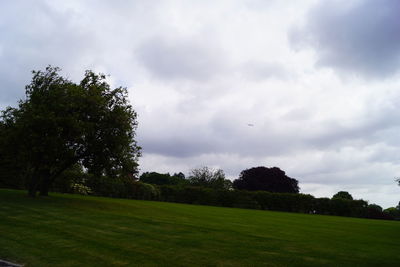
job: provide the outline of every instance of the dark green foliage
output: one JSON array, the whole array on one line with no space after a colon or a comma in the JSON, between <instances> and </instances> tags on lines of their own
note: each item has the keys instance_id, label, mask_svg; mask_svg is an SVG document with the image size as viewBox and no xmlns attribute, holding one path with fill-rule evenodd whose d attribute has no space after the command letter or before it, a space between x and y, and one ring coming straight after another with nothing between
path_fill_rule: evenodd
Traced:
<instances>
[{"instance_id":1,"label":"dark green foliage","mask_svg":"<svg viewBox=\"0 0 400 267\"><path fill-rule=\"evenodd\" d=\"M331 203L330 201L331 208L330 206L331 213L329 213L333 215L344 216L351 216L352 210L352 205L351 207L352 201L350 200L338 198L332 198Z\"/></svg>"},{"instance_id":2,"label":"dark green foliage","mask_svg":"<svg viewBox=\"0 0 400 267\"><path fill-rule=\"evenodd\" d=\"M349 216L351 213L351 201L344 199L337 198L333 198L330 203L331 207L331 209L330 207L331 212L330 214L341 216Z\"/></svg>"},{"instance_id":3,"label":"dark green foliage","mask_svg":"<svg viewBox=\"0 0 400 267\"><path fill-rule=\"evenodd\" d=\"M145 172L140 176L139 180L142 182L150 184L161 185L171 185L188 184L188 182L185 178L185 175L182 173L175 174L171 176L169 173L163 174L155 172Z\"/></svg>"},{"instance_id":4,"label":"dark green foliage","mask_svg":"<svg viewBox=\"0 0 400 267\"><path fill-rule=\"evenodd\" d=\"M368 209L373 210L378 212L382 212L382 210L383 210L381 206L374 204L370 204L369 206L368 204Z\"/></svg>"},{"instance_id":5,"label":"dark green foliage","mask_svg":"<svg viewBox=\"0 0 400 267\"><path fill-rule=\"evenodd\" d=\"M345 191L341 191L339 192L334 195L333 195L332 199L342 199L353 200L353 198L350 193L349 193Z\"/></svg>"},{"instance_id":6,"label":"dark green foliage","mask_svg":"<svg viewBox=\"0 0 400 267\"><path fill-rule=\"evenodd\" d=\"M19 102L18 108L5 110L2 114L0 140L10 139L12 144L16 144L17 149L13 150L0 141L1 158L6 162L6 166L0 166L9 173L18 169L18 175L11 177L17 177L25 182L31 196L35 196L37 191L42 195L46 195L54 182L66 170L77 163L84 166L87 172L97 177L106 176L110 177L133 176L137 174L137 159L139 155L139 149L134 138L137 124L136 119L136 114L128 102L126 88L111 89L105 79L104 75L87 71L82 81L77 84L59 75L60 68L47 67L45 71L34 71L31 83L26 86L26 99ZM10 161L11 157L15 157L15 161Z\"/></svg>"},{"instance_id":7,"label":"dark green foliage","mask_svg":"<svg viewBox=\"0 0 400 267\"><path fill-rule=\"evenodd\" d=\"M394 207L389 207L391 208L388 208L383 211L386 215L387 216L391 217L396 220L400 220L400 211L399 209Z\"/></svg>"},{"instance_id":8,"label":"dark green foliage","mask_svg":"<svg viewBox=\"0 0 400 267\"><path fill-rule=\"evenodd\" d=\"M141 182L138 181L128 176L111 177L107 176L102 176L88 175L85 185L91 189L93 195L109 197L118 198L140 199L145 200L159 200L159 189L153 185Z\"/></svg>"},{"instance_id":9,"label":"dark green foliage","mask_svg":"<svg viewBox=\"0 0 400 267\"><path fill-rule=\"evenodd\" d=\"M196 204L211 205L216 204L215 191L209 188L190 186L160 186L160 199L163 201L183 203L192 204Z\"/></svg>"},{"instance_id":10,"label":"dark green foliage","mask_svg":"<svg viewBox=\"0 0 400 267\"><path fill-rule=\"evenodd\" d=\"M355 217L366 217L366 209L368 205L368 202L364 200L360 199L361 200L352 200L350 201L351 205L351 214L348 216ZM390 219L389 217L388 219Z\"/></svg>"},{"instance_id":11,"label":"dark green foliage","mask_svg":"<svg viewBox=\"0 0 400 267\"><path fill-rule=\"evenodd\" d=\"M160 192L158 188L151 184L144 183L140 182L135 182L133 185L133 194L131 198L143 200L158 200L160 195Z\"/></svg>"},{"instance_id":12,"label":"dark green foliage","mask_svg":"<svg viewBox=\"0 0 400 267\"><path fill-rule=\"evenodd\" d=\"M19 111L11 108L7 108L6 110L2 111L0 121L0 187L4 188L8 188L21 189L25 188L26 181L25 177L21 171L24 166L24 162L20 158L16 156L21 149L21 143L16 133L16 118L18 115Z\"/></svg>"},{"instance_id":13,"label":"dark green foliage","mask_svg":"<svg viewBox=\"0 0 400 267\"><path fill-rule=\"evenodd\" d=\"M367 209L368 203L363 200L352 200L337 198L333 199L325 198L316 198L314 201L314 207L316 215L317 214L332 215L342 216L355 217L363 217L361 218L367 217Z\"/></svg>"},{"instance_id":14,"label":"dark green foliage","mask_svg":"<svg viewBox=\"0 0 400 267\"><path fill-rule=\"evenodd\" d=\"M242 171L238 179L234 180L233 185L234 188L239 190L260 191L264 191L284 193L298 193L299 191L298 180L286 176L285 172L280 169L276 167L271 168L263 167L255 167L248 169Z\"/></svg>"},{"instance_id":15,"label":"dark green foliage","mask_svg":"<svg viewBox=\"0 0 400 267\"><path fill-rule=\"evenodd\" d=\"M55 192L68 193L75 193L75 189L73 189L79 185L86 186L86 182L88 178L88 174L84 172L82 166L79 164L75 164L60 174L59 178L55 180L50 189Z\"/></svg>"},{"instance_id":16,"label":"dark green foliage","mask_svg":"<svg viewBox=\"0 0 400 267\"><path fill-rule=\"evenodd\" d=\"M394 217L393 217L388 213L383 212L383 208L378 205L374 204L369 204L367 208L368 209L367 216L368 218L379 219L394 219Z\"/></svg>"},{"instance_id":17,"label":"dark green foliage","mask_svg":"<svg viewBox=\"0 0 400 267\"><path fill-rule=\"evenodd\" d=\"M134 186L135 180L130 178L126 176L116 177L104 176L106 175L98 176L91 173L88 177L86 184L93 190L94 195L110 197L125 198L132 198L134 190Z\"/></svg>"},{"instance_id":18,"label":"dark green foliage","mask_svg":"<svg viewBox=\"0 0 400 267\"><path fill-rule=\"evenodd\" d=\"M256 209L261 208L250 192L242 191L221 190L197 186L160 186L160 200L163 201L193 204L208 205L243 208L247 208Z\"/></svg>"},{"instance_id":19,"label":"dark green foliage","mask_svg":"<svg viewBox=\"0 0 400 267\"><path fill-rule=\"evenodd\" d=\"M257 201L260 205L262 209L269 210L287 211L292 212L310 213L314 213L314 197L310 195L302 194L278 193L274 193L259 191L254 195Z\"/></svg>"},{"instance_id":20,"label":"dark green foliage","mask_svg":"<svg viewBox=\"0 0 400 267\"><path fill-rule=\"evenodd\" d=\"M314 213L319 214L325 215L329 215L331 212L331 207L330 202L331 204L331 199L327 198L315 198L314 203Z\"/></svg>"},{"instance_id":21,"label":"dark green foliage","mask_svg":"<svg viewBox=\"0 0 400 267\"><path fill-rule=\"evenodd\" d=\"M195 169L191 170L191 172L188 179L190 184L194 186L199 186L216 189L228 190L232 188L232 183L229 179L225 179L225 175L222 169L215 170L211 168L209 168L205 166L205 167Z\"/></svg>"}]
</instances>

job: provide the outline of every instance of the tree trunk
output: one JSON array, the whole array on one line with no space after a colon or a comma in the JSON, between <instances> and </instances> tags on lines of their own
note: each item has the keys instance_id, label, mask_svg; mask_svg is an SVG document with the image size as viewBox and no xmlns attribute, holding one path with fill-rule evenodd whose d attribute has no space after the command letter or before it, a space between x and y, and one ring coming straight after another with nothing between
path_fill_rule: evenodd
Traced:
<instances>
[{"instance_id":1,"label":"tree trunk","mask_svg":"<svg viewBox=\"0 0 400 267\"><path fill-rule=\"evenodd\" d=\"M28 165L24 173L24 179L27 183L28 189L28 196L31 197L35 197L36 195L37 187L34 172L35 174L35 169L31 167L30 166L29 162Z\"/></svg>"},{"instance_id":2,"label":"tree trunk","mask_svg":"<svg viewBox=\"0 0 400 267\"><path fill-rule=\"evenodd\" d=\"M49 185L46 183L42 183L40 187L39 195L42 196L48 196L49 189Z\"/></svg>"},{"instance_id":3,"label":"tree trunk","mask_svg":"<svg viewBox=\"0 0 400 267\"><path fill-rule=\"evenodd\" d=\"M51 183L50 176L50 171L48 170L43 170L41 173L41 181L39 191L39 195L42 196L48 196L49 188Z\"/></svg>"},{"instance_id":4,"label":"tree trunk","mask_svg":"<svg viewBox=\"0 0 400 267\"><path fill-rule=\"evenodd\" d=\"M35 198L36 196L36 187L31 185L29 187L28 194L30 197Z\"/></svg>"},{"instance_id":5,"label":"tree trunk","mask_svg":"<svg viewBox=\"0 0 400 267\"><path fill-rule=\"evenodd\" d=\"M52 172L48 170L43 171L42 176L42 182L40 188L40 196L48 196L48 193L51 186L56 178L64 171L70 167L76 162L77 162L77 158L73 158L68 160L59 168Z\"/></svg>"},{"instance_id":6,"label":"tree trunk","mask_svg":"<svg viewBox=\"0 0 400 267\"><path fill-rule=\"evenodd\" d=\"M49 170L51 169L43 168L39 170L35 169L32 173L29 186L29 196L34 197L36 196L36 193L39 189L39 195L42 196L48 196L49 190L52 184L57 177L65 170L76 162L77 162L78 158L74 158L67 160L60 168L53 171Z\"/></svg>"},{"instance_id":7,"label":"tree trunk","mask_svg":"<svg viewBox=\"0 0 400 267\"><path fill-rule=\"evenodd\" d=\"M28 170L27 174L26 175L28 182L28 195L31 197L36 197L36 194L39 181L38 182L38 177L36 169L31 169L33 170Z\"/></svg>"},{"instance_id":8,"label":"tree trunk","mask_svg":"<svg viewBox=\"0 0 400 267\"><path fill-rule=\"evenodd\" d=\"M30 179L28 190L28 195L33 198L36 197L37 188L38 184L38 178L34 173Z\"/></svg>"}]
</instances>

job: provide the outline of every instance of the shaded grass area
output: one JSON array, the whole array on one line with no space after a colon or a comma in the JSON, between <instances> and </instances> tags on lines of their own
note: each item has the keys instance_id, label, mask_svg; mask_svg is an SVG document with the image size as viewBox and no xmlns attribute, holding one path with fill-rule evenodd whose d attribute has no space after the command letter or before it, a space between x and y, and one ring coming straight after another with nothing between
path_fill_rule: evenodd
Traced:
<instances>
[{"instance_id":1,"label":"shaded grass area","mask_svg":"<svg viewBox=\"0 0 400 267\"><path fill-rule=\"evenodd\" d=\"M26 196L26 191L0 190L0 258L32 266L209 266L377 266L400 266L400 222L264 211L133 200L92 197L86 197L75 195L53 194L49 197L31 199Z\"/></svg>"}]
</instances>

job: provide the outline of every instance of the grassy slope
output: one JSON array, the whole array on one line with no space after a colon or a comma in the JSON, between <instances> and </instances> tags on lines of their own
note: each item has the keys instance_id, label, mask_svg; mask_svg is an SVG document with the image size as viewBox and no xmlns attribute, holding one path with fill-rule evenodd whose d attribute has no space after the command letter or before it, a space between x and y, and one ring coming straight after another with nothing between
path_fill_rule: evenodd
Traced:
<instances>
[{"instance_id":1,"label":"grassy slope","mask_svg":"<svg viewBox=\"0 0 400 267\"><path fill-rule=\"evenodd\" d=\"M346 265L350 266L365 265L399 266L400 258L400 222L335 217L212 207L156 202L102 198L55 194L47 198L29 199L23 191L0 190L0 258L27 264L27 266L111 266L154 265L187 266L193 265L250 266L273 265L277 266L312 265Z\"/></svg>"}]
</instances>

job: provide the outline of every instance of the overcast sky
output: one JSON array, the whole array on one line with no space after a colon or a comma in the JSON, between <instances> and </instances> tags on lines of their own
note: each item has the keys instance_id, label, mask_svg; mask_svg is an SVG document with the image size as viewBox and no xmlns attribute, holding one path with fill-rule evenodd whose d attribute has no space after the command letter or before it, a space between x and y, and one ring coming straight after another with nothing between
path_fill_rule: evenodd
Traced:
<instances>
[{"instance_id":1,"label":"overcast sky","mask_svg":"<svg viewBox=\"0 0 400 267\"><path fill-rule=\"evenodd\" d=\"M400 188L394 181L400 174L400 22L399 14L400 2L396 0L291 1L273 0L153 1L95 0L65 1L25 0L1 0L0 5L0 108L15 104L24 94L24 87L31 79L31 70L43 69L49 64L61 67L65 75L76 81L81 79L86 68L109 74L111 85L128 87L130 99L139 116L138 140L143 149L143 156L140 160L140 171L179 172L188 173L190 169L205 166L223 169L229 179L236 179L242 170L256 166L279 167L291 177L299 180L301 191L319 197L329 197L341 190L349 191L355 198L361 198L385 207L396 206L400 199Z\"/></svg>"}]
</instances>

